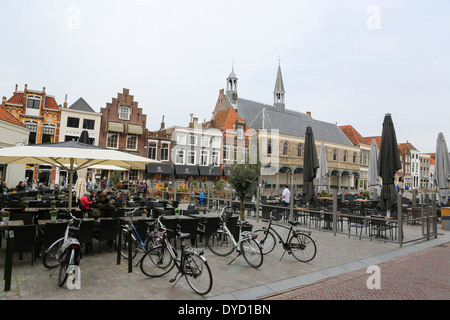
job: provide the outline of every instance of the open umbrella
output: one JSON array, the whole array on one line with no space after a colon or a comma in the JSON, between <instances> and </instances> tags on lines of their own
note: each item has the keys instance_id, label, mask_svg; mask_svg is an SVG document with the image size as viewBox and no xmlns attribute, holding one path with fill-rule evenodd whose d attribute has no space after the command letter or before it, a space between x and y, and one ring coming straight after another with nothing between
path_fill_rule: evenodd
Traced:
<instances>
[{"instance_id":1,"label":"open umbrella","mask_svg":"<svg viewBox=\"0 0 450 320\"><path fill-rule=\"evenodd\" d=\"M370 199L377 200L379 195L380 189L380 184L377 167L378 157L378 147L376 142L375 139L372 139L371 144L370 156L369 160L368 173L368 181L370 188Z\"/></svg>"},{"instance_id":2,"label":"open umbrella","mask_svg":"<svg viewBox=\"0 0 450 320\"><path fill-rule=\"evenodd\" d=\"M390 216L390 210L397 202L397 192L394 185L395 177L395 173L402 168L400 160L398 147L394 125L390 114L386 114L384 120L383 124L381 141L378 162L378 174L382 180L382 188L379 201L380 208L387 211L387 215Z\"/></svg>"},{"instance_id":3,"label":"open umbrella","mask_svg":"<svg viewBox=\"0 0 450 320\"><path fill-rule=\"evenodd\" d=\"M68 171L69 177L69 187L71 188L73 184L73 175L75 171L95 165L113 165L129 169L137 169L144 170L147 163L156 162L149 159L128 153L73 141L54 143L40 144L25 146L17 146L4 148L0 148L0 162L11 164L40 164L44 163L57 166L61 169ZM71 204L72 197L69 195L69 209L71 209Z\"/></svg>"},{"instance_id":4,"label":"open umbrella","mask_svg":"<svg viewBox=\"0 0 450 320\"><path fill-rule=\"evenodd\" d=\"M447 204L449 195L448 188L449 183L450 179L450 160L446 142L443 133L439 133L438 136L436 148L435 164L435 168L434 183L438 187L439 191L439 202L443 204Z\"/></svg>"},{"instance_id":5,"label":"open umbrella","mask_svg":"<svg viewBox=\"0 0 450 320\"><path fill-rule=\"evenodd\" d=\"M319 167L319 165L313 132L311 126L308 126L306 130L305 137L304 167L303 178L303 203L309 203L315 196L314 183L313 181L316 177L317 170Z\"/></svg>"},{"instance_id":6,"label":"open umbrella","mask_svg":"<svg viewBox=\"0 0 450 320\"><path fill-rule=\"evenodd\" d=\"M318 192L320 193L320 192L324 190L327 191L328 169L326 153L326 149L324 143L322 143L321 146L319 158L319 167L317 171Z\"/></svg>"}]
</instances>

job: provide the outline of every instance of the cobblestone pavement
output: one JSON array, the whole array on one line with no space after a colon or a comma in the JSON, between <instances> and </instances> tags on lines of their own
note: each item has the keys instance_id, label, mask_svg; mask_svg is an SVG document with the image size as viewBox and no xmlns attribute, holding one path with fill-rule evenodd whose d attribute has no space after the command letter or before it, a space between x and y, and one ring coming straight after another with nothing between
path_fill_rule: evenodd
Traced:
<instances>
[{"instance_id":1,"label":"cobblestone pavement","mask_svg":"<svg viewBox=\"0 0 450 320\"><path fill-rule=\"evenodd\" d=\"M97 251L97 242L94 242L93 255L85 255L80 266L81 270L81 289L71 290L57 285L57 272L50 278L52 271L46 269L39 257L31 267L31 257L26 253L21 261L15 253L14 258L11 291L4 292L4 279L0 278L0 300L98 300L246 300L262 298L269 299L291 299L291 290L300 286L302 290L307 290L313 284L317 290L321 284L331 288L324 297L338 298L341 291L335 285L340 282L348 286L363 286L359 295L342 296L342 298L365 297L375 300L380 292L389 292L390 297L402 299L422 299L422 295L409 294L404 297L395 295L396 279L404 279L405 286L420 285L442 299L448 299L448 280L432 276L445 267L448 275L448 259L449 247L445 243L450 242L450 232L444 231L439 227L439 236L428 241L413 242L402 247L395 243L349 237L345 234L334 235L330 232L321 230L312 230L313 236L317 242L318 251L315 259L308 263L301 263L286 254L280 262L283 251L278 244L275 251L265 256L263 265L258 269L250 268L241 256L231 264L227 264L236 256L219 257L207 250L204 250L213 274L214 283L211 292L205 296L199 296L192 291L183 278L174 286L169 281L175 274L175 270L163 277L154 279L146 277L138 267L133 266L132 272L128 272L127 262L122 260L121 265L116 263L117 253L104 245L100 256ZM367 291L365 283L370 275L365 272L368 265L378 265L381 269L381 290ZM428 265L402 265L402 261L415 261L414 257L427 257ZM410 237L414 234L420 234L421 226L407 226L405 230L405 236ZM5 253L5 241L0 252L0 271L3 276ZM263 222L249 217L248 221L254 225L254 230L262 226ZM304 295L298 294L307 299L321 299L313 292ZM417 276L407 272L412 267L421 269ZM205 243L200 243L198 247L203 247ZM414 255L408 259L408 253ZM281 292L279 296L272 296Z\"/></svg>"}]
</instances>

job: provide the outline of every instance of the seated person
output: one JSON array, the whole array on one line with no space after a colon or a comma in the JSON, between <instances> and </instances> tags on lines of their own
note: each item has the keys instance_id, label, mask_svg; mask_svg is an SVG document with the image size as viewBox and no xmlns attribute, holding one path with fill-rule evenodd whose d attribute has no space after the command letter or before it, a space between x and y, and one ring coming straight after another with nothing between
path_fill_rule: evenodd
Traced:
<instances>
[{"instance_id":1,"label":"seated person","mask_svg":"<svg viewBox=\"0 0 450 320\"><path fill-rule=\"evenodd\" d=\"M123 202L125 202L125 201L121 192L119 192L118 191L117 196L115 200L115 206L119 208L122 207Z\"/></svg>"},{"instance_id":2,"label":"seated person","mask_svg":"<svg viewBox=\"0 0 450 320\"><path fill-rule=\"evenodd\" d=\"M91 211L91 206L93 202L90 199L90 195L89 193L85 193L80 199L81 210L84 211Z\"/></svg>"},{"instance_id":3,"label":"seated person","mask_svg":"<svg viewBox=\"0 0 450 320\"><path fill-rule=\"evenodd\" d=\"M99 204L98 210L101 212L101 216L104 217L113 217L113 215L115 211L115 207L110 203L109 199L105 198L105 200Z\"/></svg>"}]
</instances>

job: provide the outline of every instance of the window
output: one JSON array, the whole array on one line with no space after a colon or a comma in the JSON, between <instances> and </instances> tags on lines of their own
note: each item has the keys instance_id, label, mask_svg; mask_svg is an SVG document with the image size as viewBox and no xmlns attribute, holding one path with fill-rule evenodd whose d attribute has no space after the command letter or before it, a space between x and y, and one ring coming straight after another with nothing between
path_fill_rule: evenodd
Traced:
<instances>
[{"instance_id":1,"label":"window","mask_svg":"<svg viewBox=\"0 0 450 320\"><path fill-rule=\"evenodd\" d=\"M202 138L202 147L209 147L210 145L210 137L204 136Z\"/></svg>"},{"instance_id":2,"label":"window","mask_svg":"<svg viewBox=\"0 0 450 320\"><path fill-rule=\"evenodd\" d=\"M215 148L220 148L221 144L221 139L216 137L213 137L212 140L212 147Z\"/></svg>"},{"instance_id":3,"label":"window","mask_svg":"<svg viewBox=\"0 0 450 320\"><path fill-rule=\"evenodd\" d=\"M161 161L168 161L169 159L169 144L163 142L161 145Z\"/></svg>"},{"instance_id":4,"label":"window","mask_svg":"<svg viewBox=\"0 0 450 320\"><path fill-rule=\"evenodd\" d=\"M89 119L84 119L83 122L83 129L93 130L95 125L95 120Z\"/></svg>"},{"instance_id":5,"label":"window","mask_svg":"<svg viewBox=\"0 0 450 320\"><path fill-rule=\"evenodd\" d=\"M27 108L30 109L40 109L40 102L42 102L38 99L29 99L31 98L27 99Z\"/></svg>"},{"instance_id":6,"label":"window","mask_svg":"<svg viewBox=\"0 0 450 320\"><path fill-rule=\"evenodd\" d=\"M42 131L42 143L52 143L54 142L55 132L55 127L53 126L43 126Z\"/></svg>"},{"instance_id":7,"label":"window","mask_svg":"<svg viewBox=\"0 0 450 320\"><path fill-rule=\"evenodd\" d=\"M212 154L211 163L215 166L219 166L220 160L220 156L219 151L213 151Z\"/></svg>"},{"instance_id":8,"label":"window","mask_svg":"<svg viewBox=\"0 0 450 320\"><path fill-rule=\"evenodd\" d=\"M347 150L344 150L343 157L343 161L346 162L347 160Z\"/></svg>"},{"instance_id":9,"label":"window","mask_svg":"<svg viewBox=\"0 0 450 320\"><path fill-rule=\"evenodd\" d=\"M333 152L333 160L336 161L337 159L337 149L334 149Z\"/></svg>"},{"instance_id":10,"label":"window","mask_svg":"<svg viewBox=\"0 0 450 320\"><path fill-rule=\"evenodd\" d=\"M357 155L357 154L355 151L353 154L353 163L356 163Z\"/></svg>"},{"instance_id":11,"label":"window","mask_svg":"<svg viewBox=\"0 0 450 320\"><path fill-rule=\"evenodd\" d=\"M30 145L35 144L38 142L36 141L37 135L37 124L33 124L27 123L26 126L29 130L30 128L30 135L29 133L28 144Z\"/></svg>"},{"instance_id":12,"label":"window","mask_svg":"<svg viewBox=\"0 0 450 320\"><path fill-rule=\"evenodd\" d=\"M196 146L197 144L197 137L194 135L189 135L189 145Z\"/></svg>"},{"instance_id":13,"label":"window","mask_svg":"<svg viewBox=\"0 0 450 320\"><path fill-rule=\"evenodd\" d=\"M139 177L138 174L139 173L138 170L134 169L133 169L129 171L129 180L132 181L137 181Z\"/></svg>"},{"instance_id":14,"label":"window","mask_svg":"<svg viewBox=\"0 0 450 320\"><path fill-rule=\"evenodd\" d=\"M299 145L298 143L297 150L297 157L302 157L302 151L303 147L301 143Z\"/></svg>"},{"instance_id":15,"label":"window","mask_svg":"<svg viewBox=\"0 0 450 320\"><path fill-rule=\"evenodd\" d=\"M224 160L231 160L230 145L225 145L224 148L224 154L223 156Z\"/></svg>"},{"instance_id":16,"label":"window","mask_svg":"<svg viewBox=\"0 0 450 320\"><path fill-rule=\"evenodd\" d=\"M119 119L124 120L129 120L130 113L130 109L129 107L125 107L121 106L119 109Z\"/></svg>"},{"instance_id":17,"label":"window","mask_svg":"<svg viewBox=\"0 0 450 320\"><path fill-rule=\"evenodd\" d=\"M118 143L119 137L117 133L108 133L107 137L107 141L106 146L108 148L112 148L117 149L118 147Z\"/></svg>"},{"instance_id":18,"label":"window","mask_svg":"<svg viewBox=\"0 0 450 320\"><path fill-rule=\"evenodd\" d=\"M128 135L127 138L126 149L129 150L137 150L137 135Z\"/></svg>"},{"instance_id":19,"label":"window","mask_svg":"<svg viewBox=\"0 0 450 320\"><path fill-rule=\"evenodd\" d=\"M283 155L286 156L288 155L288 150L289 146L287 141L286 140L283 144Z\"/></svg>"},{"instance_id":20,"label":"window","mask_svg":"<svg viewBox=\"0 0 450 320\"><path fill-rule=\"evenodd\" d=\"M208 165L208 160L209 152L206 150L202 150L201 153L200 165L204 166L207 165Z\"/></svg>"},{"instance_id":21,"label":"window","mask_svg":"<svg viewBox=\"0 0 450 320\"><path fill-rule=\"evenodd\" d=\"M239 139L243 139L244 137L244 133L243 126L238 126L237 132L236 132L238 140Z\"/></svg>"},{"instance_id":22,"label":"window","mask_svg":"<svg viewBox=\"0 0 450 320\"><path fill-rule=\"evenodd\" d=\"M184 150L177 150L176 152L175 163L178 164L184 164Z\"/></svg>"},{"instance_id":23,"label":"window","mask_svg":"<svg viewBox=\"0 0 450 320\"><path fill-rule=\"evenodd\" d=\"M272 141L273 140L269 139L267 145L267 154L270 154L268 155L272 154Z\"/></svg>"},{"instance_id":24,"label":"window","mask_svg":"<svg viewBox=\"0 0 450 320\"><path fill-rule=\"evenodd\" d=\"M154 160L158 159L157 158L157 142L153 141L150 141L148 147L148 158Z\"/></svg>"},{"instance_id":25,"label":"window","mask_svg":"<svg viewBox=\"0 0 450 320\"><path fill-rule=\"evenodd\" d=\"M186 145L186 135L184 134L177 134L177 144L182 145Z\"/></svg>"},{"instance_id":26,"label":"window","mask_svg":"<svg viewBox=\"0 0 450 320\"><path fill-rule=\"evenodd\" d=\"M67 127L74 128L79 128L79 123L80 119L79 118L69 117L67 119Z\"/></svg>"},{"instance_id":27,"label":"window","mask_svg":"<svg viewBox=\"0 0 450 320\"><path fill-rule=\"evenodd\" d=\"M196 152L194 151L188 151L187 156L187 164L190 165L194 165L196 163L195 160L195 156Z\"/></svg>"}]
</instances>

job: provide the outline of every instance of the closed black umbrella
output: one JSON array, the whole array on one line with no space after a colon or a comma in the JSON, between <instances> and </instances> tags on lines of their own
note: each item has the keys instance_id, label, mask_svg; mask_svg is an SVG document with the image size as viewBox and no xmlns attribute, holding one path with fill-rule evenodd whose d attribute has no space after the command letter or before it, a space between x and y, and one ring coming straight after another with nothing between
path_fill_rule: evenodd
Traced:
<instances>
[{"instance_id":1,"label":"closed black umbrella","mask_svg":"<svg viewBox=\"0 0 450 320\"><path fill-rule=\"evenodd\" d=\"M314 135L311 126L308 126L306 130L305 137L304 167L303 178L303 202L307 203L315 198L314 180L316 177L317 170L319 167L319 163L316 149Z\"/></svg>"},{"instance_id":2,"label":"closed black umbrella","mask_svg":"<svg viewBox=\"0 0 450 320\"><path fill-rule=\"evenodd\" d=\"M78 142L86 144L90 144L89 139L89 135L87 131L85 130L83 130L78 141Z\"/></svg>"},{"instance_id":3,"label":"closed black umbrella","mask_svg":"<svg viewBox=\"0 0 450 320\"><path fill-rule=\"evenodd\" d=\"M378 162L378 174L382 179L382 188L379 201L380 209L389 210L397 203L397 192L394 185L395 177L395 173L402 168L400 160L396 135L394 125L390 114L386 114L384 119L382 133Z\"/></svg>"}]
</instances>

